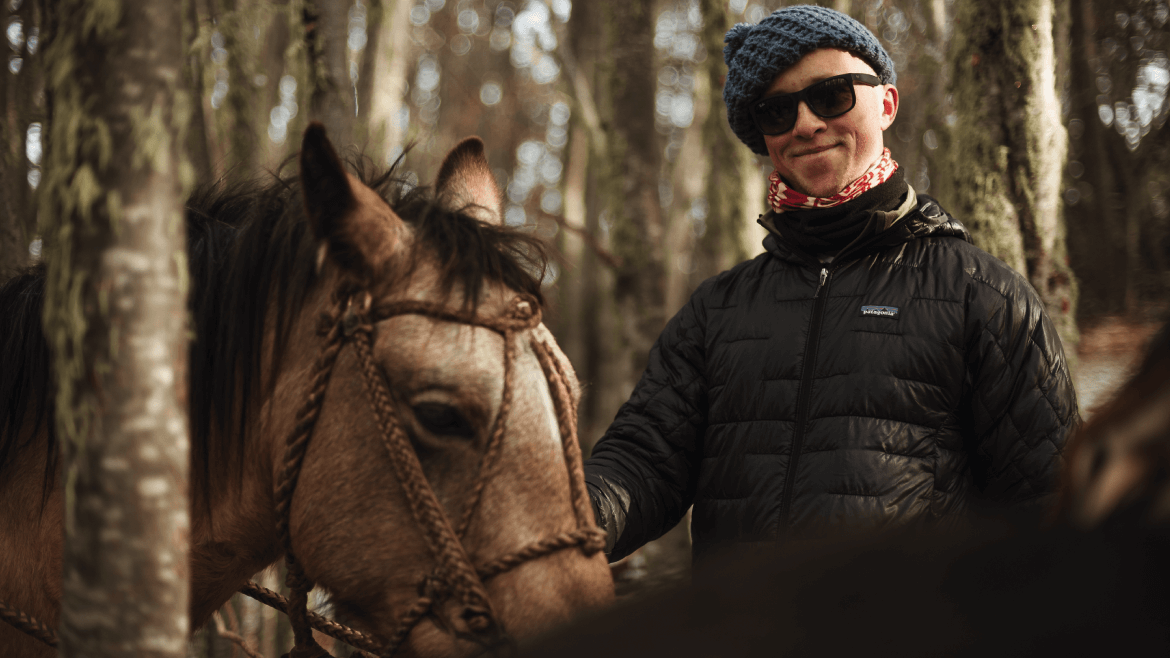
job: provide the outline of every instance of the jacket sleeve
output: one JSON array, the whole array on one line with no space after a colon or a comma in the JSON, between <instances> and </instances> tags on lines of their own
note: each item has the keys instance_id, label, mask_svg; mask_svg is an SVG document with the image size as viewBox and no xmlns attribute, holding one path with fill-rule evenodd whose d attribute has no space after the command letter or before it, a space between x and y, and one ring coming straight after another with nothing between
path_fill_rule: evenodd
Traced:
<instances>
[{"instance_id":1,"label":"jacket sleeve","mask_svg":"<svg viewBox=\"0 0 1170 658\"><path fill-rule=\"evenodd\" d=\"M974 272L968 299L968 363L967 384L970 403L969 453L973 475L985 498L992 503L1041 507L1051 503L1057 487L1066 438L1079 421L1076 397L1060 339L1035 290L1022 276L997 262L1005 272Z\"/></svg>"},{"instance_id":2,"label":"jacket sleeve","mask_svg":"<svg viewBox=\"0 0 1170 658\"><path fill-rule=\"evenodd\" d=\"M704 376L704 341L701 315L700 290L682 310L670 321L650 351L644 374L585 464L585 477L598 524L608 535L606 552L612 561L624 557L642 545L665 534L681 520L694 499L700 450L706 419L706 386Z\"/></svg>"}]
</instances>

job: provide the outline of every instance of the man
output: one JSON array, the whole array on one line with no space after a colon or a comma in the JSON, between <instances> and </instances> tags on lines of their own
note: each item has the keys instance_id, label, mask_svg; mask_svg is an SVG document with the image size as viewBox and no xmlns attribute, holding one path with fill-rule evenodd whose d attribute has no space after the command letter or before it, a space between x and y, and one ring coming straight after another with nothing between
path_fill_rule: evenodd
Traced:
<instances>
[{"instance_id":1,"label":"man","mask_svg":"<svg viewBox=\"0 0 1170 658\"><path fill-rule=\"evenodd\" d=\"M693 504L691 531L696 561L723 545L818 537L840 529L876 528L917 523L945 525L961 518L975 500L1007 505L1043 505L1054 490L1065 436L1078 419L1076 401L1059 338L1027 280L971 244L969 233L933 200L913 190L883 144L883 132L895 121L899 100L892 61L872 33L844 14L818 6L795 6L778 10L756 26L738 24L726 35L725 60L729 68L724 94L733 131L756 153L768 153L774 166L768 197L766 253L704 282L659 337L640 382L586 463L586 481L613 561L671 529Z\"/></svg>"}]
</instances>

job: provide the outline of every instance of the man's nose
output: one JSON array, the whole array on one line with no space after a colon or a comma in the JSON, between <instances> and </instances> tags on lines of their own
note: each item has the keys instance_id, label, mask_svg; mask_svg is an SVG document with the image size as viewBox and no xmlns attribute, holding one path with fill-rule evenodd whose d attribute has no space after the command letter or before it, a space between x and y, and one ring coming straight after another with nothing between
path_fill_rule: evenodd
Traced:
<instances>
[{"instance_id":1,"label":"man's nose","mask_svg":"<svg viewBox=\"0 0 1170 658\"><path fill-rule=\"evenodd\" d=\"M798 103L798 115L793 128L793 135L797 137L805 138L813 136L817 132L827 127L825 120L815 114L803 100Z\"/></svg>"}]
</instances>

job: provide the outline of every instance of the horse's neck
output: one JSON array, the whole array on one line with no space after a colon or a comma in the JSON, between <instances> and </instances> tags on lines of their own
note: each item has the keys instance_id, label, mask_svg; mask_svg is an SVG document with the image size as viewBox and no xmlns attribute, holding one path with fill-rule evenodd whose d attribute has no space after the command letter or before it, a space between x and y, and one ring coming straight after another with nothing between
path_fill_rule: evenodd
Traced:
<instances>
[{"instance_id":1,"label":"horse's neck","mask_svg":"<svg viewBox=\"0 0 1170 658\"><path fill-rule=\"evenodd\" d=\"M241 406L246 417L247 435L246 440L233 432L213 434L207 441L214 443L208 454L232 455L231 460L243 459L231 467L212 463L205 473L193 473L193 492L199 492L192 506L191 588L192 624L202 624L257 572L279 559L283 555L276 529L274 485L286 437L294 425L295 407L306 395L306 373L314 361L318 340L312 320L320 310L323 296L319 293L305 303L307 311L296 324L281 357L283 362L279 371L269 363L262 367L265 376L277 376L276 382L260 381L257 387L263 399ZM274 334L273 318L269 318L264 347L266 361L277 357L270 352ZM244 440L242 455L235 448Z\"/></svg>"},{"instance_id":2,"label":"horse's neck","mask_svg":"<svg viewBox=\"0 0 1170 658\"><path fill-rule=\"evenodd\" d=\"M225 475L212 464L209 474L192 472L193 492L207 492L207 498L192 500L191 585L191 611L193 627L203 623L258 571L276 561L281 555L275 530L276 520L273 509L271 466L261 436L256 436L245 449L239 476ZM223 469L230 473L236 469Z\"/></svg>"},{"instance_id":3,"label":"horse's neck","mask_svg":"<svg viewBox=\"0 0 1170 658\"><path fill-rule=\"evenodd\" d=\"M46 493L45 477L48 436L43 428L26 448L17 451L0 476L0 599L55 629L59 616L58 608L62 591L62 550L64 499L61 477ZM37 656L42 647L35 641L0 621L0 656Z\"/></svg>"}]
</instances>

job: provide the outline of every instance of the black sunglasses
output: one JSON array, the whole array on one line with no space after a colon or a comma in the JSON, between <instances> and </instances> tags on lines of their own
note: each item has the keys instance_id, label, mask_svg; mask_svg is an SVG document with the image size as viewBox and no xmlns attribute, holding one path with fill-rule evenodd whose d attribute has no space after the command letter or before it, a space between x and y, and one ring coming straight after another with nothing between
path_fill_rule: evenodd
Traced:
<instances>
[{"instance_id":1,"label":"black sunglasses","mask_svg":"<svg viewBox=\"0 0 1170 658\"><path fill-rule=\"evenodd\" d=\"M777 135L785 133L793 128L797 120L799 102L804 101L812 112L822 118L832 118L843 115L853 109L856 103L855 83L876 86L882 84L880 78L873 75L858 73L849 73L828 78L813 84L795 93L775 95L757 100L748 107L757 128L765 135Z\"/></svg>"}]
</instances>

